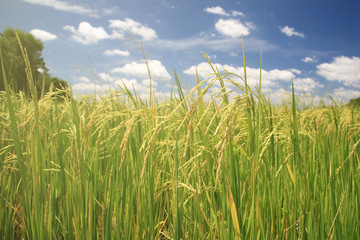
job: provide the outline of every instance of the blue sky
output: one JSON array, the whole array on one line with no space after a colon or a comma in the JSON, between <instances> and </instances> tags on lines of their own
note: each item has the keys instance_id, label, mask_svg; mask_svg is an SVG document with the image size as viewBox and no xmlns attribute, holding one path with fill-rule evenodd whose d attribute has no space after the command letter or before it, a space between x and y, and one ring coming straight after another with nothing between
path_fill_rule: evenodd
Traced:
<instances>
[{"instance_id":1,"label":"blue sky","mask_svg":"<svg viewBox=\"0 0 360 240\"><path fill-rule=\"evenodd\" d=\"M291 90L291 81L293 79L297 94L313 95L315 101L329 94L344 101L360 96L360 2L333 0L302 1L288 0L269 1L263 0L218 1L212 0L117 0L3 0L0 4L0 29L1 33L8 26L32 33L44 43L43 56L51 74L71 82L74 91L81 93L91 93L109 88L108 83L114 88L123 83L134 89L145 98L149 92L149 80L144 62L139 40L143 43L157 93L161 96L168 96L171 88L175 85L173 73L174 68L180 76L184 88L191 89L195 84L195 64L202 79L209 79L211 71L200 51L207 53L213 64L220 70L226 69L243 76L241 36L244 36L248 81L254 87L259 79L260 52L262 49L262 87L270 93L272 100L277 101ZM211 91L219 90L219 85L215 84Z\"/></svg>"}]
</instances>

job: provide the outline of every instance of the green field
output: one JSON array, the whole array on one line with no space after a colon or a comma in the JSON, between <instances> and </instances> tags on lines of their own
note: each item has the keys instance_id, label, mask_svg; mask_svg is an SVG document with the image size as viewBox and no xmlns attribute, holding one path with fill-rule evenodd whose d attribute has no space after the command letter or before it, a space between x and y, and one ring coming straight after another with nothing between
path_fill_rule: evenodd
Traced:
<instances>
[{"instance_id":1,"label":"green field","mask_svg":"<svg viewBox=\"0 0 360 240\"><path fill-rule=\"evenodd\" d=\"M48 93L39 100L14 93L9 89L0 93L0 239L290 239L357 239L360 235L360 108L337 104L305 105L293 94L289 101L274 106L262 93L261 85L254 91L247 85L247 81L231 74L215 72L209 81L200 82L194 78L194 89L185 95L177 78L177 88L168 99L159 101L152 91L150 99L145 100L126 88L100 96L59 97L56 91ZM223 88L212 97L213 101L205 101L204 95L217 81ZM238 92L238 98L229 98L229 86ZM33 87L31 93L37 96Z\"/></svg>"}]
</instances>

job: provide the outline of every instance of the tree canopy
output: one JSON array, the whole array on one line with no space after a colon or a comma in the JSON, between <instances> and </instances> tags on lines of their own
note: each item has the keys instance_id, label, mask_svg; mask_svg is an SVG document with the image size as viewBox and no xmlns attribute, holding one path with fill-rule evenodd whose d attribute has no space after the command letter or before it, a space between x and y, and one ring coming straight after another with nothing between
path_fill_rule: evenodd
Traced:
<instances>
[{"instance_id":1,"label":"tree canopy","mask_svg":"<svg viewBox=\"0 0 360 240\"><path fill-rule=\"evenodd\" d=\"M360 97L352 99L351 98L348 104L350 106L356 107L360 107Z\"/></svg>"},{"instance_id":2,"label":"tree canopy","mask_svg":"<svg viewBox=\"0 0 360 240\"><path fill-rule=\"evenodd\" d=\"M34 37L31 33L26 33L21 30L9 27L0 34L0 48L2 55L3 63L0 58L0 65L3 64L5 71L9 84L14 91L24 91L27 95L29 92L29 87L25 69L25 63L16 34L19 36L22 45L26 50L31 66L31 70L38 94L40 97L41 92L45 92L49 91L50 85L53 84L55 88L67 88L67 82L56 77L52 77L48 72L46 65L42 56L42 51L44 47L42 42ZM2 68L0 67L0 92L4 90L4 82Z\"/></svg>"}]
</instances>

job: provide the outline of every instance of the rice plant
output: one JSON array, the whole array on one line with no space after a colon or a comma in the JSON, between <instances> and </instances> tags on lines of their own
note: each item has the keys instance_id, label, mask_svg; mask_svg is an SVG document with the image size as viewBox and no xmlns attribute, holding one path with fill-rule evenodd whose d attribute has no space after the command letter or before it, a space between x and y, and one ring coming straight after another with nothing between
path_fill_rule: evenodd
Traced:
<instances>
[{"instance_id":1,"label":"rice plant","mask_svg":"<svg viewBox=\"0 0 360 240\"><path fill-rule=\"evenodd\" d=\"M2 68L7 91L0 93L0 239L357 239L360 235L360 113L358 108L333 104L299 108L293 85L292 99L286 104L273 105L263 93L261 87L261 72L258 86L254 89L248 85L245 71L243 77L226 71L221 73L215 67L209 80L194 79L194 88L186 96L175 71L174 75L177 85L177 93L173 92L168 100L158 101L155 97L149 102L125 87L101 96L57 97L60 90L54 90L39 99L30 99L21 93L15 93L7 86L6 69ZM210 101L204 100L211 86L220 83L221 90L214 93ZM230 91L239 92L238 96L231 98ZM27 75L31 83L31 72Z\"/></svg>"}]
</instances>

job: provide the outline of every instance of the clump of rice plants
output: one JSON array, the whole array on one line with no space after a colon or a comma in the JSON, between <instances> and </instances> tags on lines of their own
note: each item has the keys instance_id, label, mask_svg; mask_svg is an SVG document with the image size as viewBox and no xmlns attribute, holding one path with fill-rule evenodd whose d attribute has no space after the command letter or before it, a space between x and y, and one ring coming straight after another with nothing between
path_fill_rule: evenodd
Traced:
<instances>
[{"instance_id":1,"label":"clump of rice plants","mask_svg":"<svg viewBox=\"0 0 360 240\"><path fill-rule=\"evenodd\" d=\"M335 105L298 109L294 90L290 103L279 106L271 104L261 91L261 77L256 91L247 85L246 74L241 78L229 72L219 73L215 68L211 80L202 82L198 79L193 90L185 96L175 73L178 89L168 100L148 103L125 88L100 96L83 96L76 99L52 97L62 95L54 91L35 101L21 94L16 95L8 88L0 96L0 239L345 239L356 239L360 234L360 112L358 108ZM205 101L204 96L215 82L220 82L221 90L214 95L211 101ZM233 99L229 98L229 85L240 94ZM5 80L7 69L3 69Z\"/></svg>"}]
</instances>

